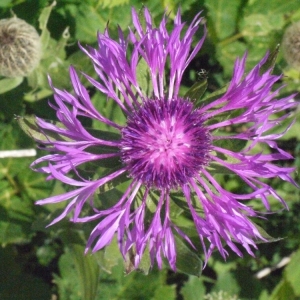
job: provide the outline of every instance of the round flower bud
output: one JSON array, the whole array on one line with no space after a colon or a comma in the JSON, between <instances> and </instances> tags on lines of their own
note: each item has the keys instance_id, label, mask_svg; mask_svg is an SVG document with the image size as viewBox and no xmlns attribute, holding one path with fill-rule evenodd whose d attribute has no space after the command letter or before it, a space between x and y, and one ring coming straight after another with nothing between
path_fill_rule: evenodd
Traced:
<instances>
[{"instance_id":1,"label":"round flower bud","mask_svg":"<svg viewBox=\"0 0 300 300\"><path fill-rule=\"evenodd\" d=\"M298 22L293 24L287 28L284 34L282 43L283 51L284 58L285 58L289 65L300 71L300 22Z\"/></svg>"},{"instance_id":2,"label":"round flower bud","mask_svg":"<svg viewBox=\"0 0 300 300\"><path fill-rule=\"evenodd\" d=\"M0 75L10 77L26 76L38 65L41 55L41 47L40 38L35 28L24 21L14 16L12 18L0 20Z\"/></svg>"}]
</instances>

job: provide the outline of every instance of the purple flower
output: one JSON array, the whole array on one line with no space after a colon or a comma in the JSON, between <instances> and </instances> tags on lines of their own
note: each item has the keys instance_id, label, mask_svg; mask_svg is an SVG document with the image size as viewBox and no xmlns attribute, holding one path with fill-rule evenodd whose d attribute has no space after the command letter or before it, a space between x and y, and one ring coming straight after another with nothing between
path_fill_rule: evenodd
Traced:
<instances>
[{"instance_id":1,"label":"purple flower","mask_svg":"<svg viewBox=\"0 0 300 300\"><path fill-rule=\"evenodd\" d=\"M241 244L251 256L258 240L266 241L250 218L259 216L258 212L245 204L247 200L260 199L266 208L270 209L268 198L273 197L286 206L284 201L265 179L278 177L295 185L290 175L294 168L280 167L274 163L279 160L292 159L291 155L278 147L275 141L286 133L272 133L272 129L289 116L286 112L297 105L292 96L280 99L276 98L280 90L271 91L274 84L280 80L282 76L271 75L271 70L263 72L261 68L267 59L268 54L245 76L246 54L235 62L232 79L225 94L213 101L205 101L198 107L194 107L194 100L179 96L180 85L184 71L204 43L206 31L191 52L193 36L199 28L201 20L198 13L187 29L178 10L171 33L166 28L167 19L165 15L158 27L154 27L149 11L145 8L144 15L146 26L142 27L136 11L132 9L133 29L126 38L120 28L118 41L112 40L107 30L102 34L98 34L98 49L89 48L81 50L90 58L99 77L99 81L84 75L96 89L107 96L108 101L115 101L128 120L121 124L107 118L94 108L87 90L82 84L73 67L69 69L74 92L62 91L53 86L55 105L50 106L55 110L60 123L56 124L37 118L37 124L47 137L47 141L40 141L50 153L32 163L36 171L49 174L47 179L56 179L74 188L67 193L38 201L40 205L68 201L66 208L51 224L58 222L72 212L72 222L99 221L88 239L87 248L95 252L110 244L116 234L120 251L124 258L130 253L137 268L145 251L149 251L152 266L155 262L162 268L162 257L166 258L172 269L176 271L176 252L175 233L193 245L183 228L171 215L171 202L175 201L174 194L181 194L201 241L206 262L216 247L225 259L228 254L225 243L238 255L243 255L236 244ZM108 208L98 207L95 195L109 183L114 183L129 181L124 193L116 203ZM236 194L224 189L215 178L218 169L234 175L244 184L240 194ZM111 162L115 164L115 169L106 169L106 174L92 178L83 175L82 166L88 163ZM113 135L97 134L81 125L82 116L103 123L112 129ZM151 92L143 91L136 72L142 62L146 65L149 72ZM92 215L81 214L84 205L92 208ZM236 142L242 143L242 149L232 149ZM149 203L155 205L155 209L149 208ZM171 65L168 73L166 65ZM267 148L273 151L262 151Z\"/></svg>"}]
</instances>

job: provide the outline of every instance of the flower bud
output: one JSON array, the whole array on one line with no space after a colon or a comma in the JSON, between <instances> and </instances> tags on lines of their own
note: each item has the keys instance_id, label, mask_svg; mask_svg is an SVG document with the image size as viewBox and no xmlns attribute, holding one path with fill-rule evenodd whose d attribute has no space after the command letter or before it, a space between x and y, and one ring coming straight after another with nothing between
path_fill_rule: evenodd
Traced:
<instances>
[{"instance_id":1,"label":"flower bud","mask_svg":"<svg viewBox=\"0 0 300 300\"><path fill-rule=\"evenodd\" d=\"M285 32L283 38L282 44L284 57L289 65L294 68L300 71L300 22L297 22L288 27Z\"/></svg>"},{"instance_id":2,"label":"flower bud","mask_svg":"<svg viewBox=\"0 0 300 300\"><path fill-rule=\"evenodd\" d=\"M0 75L10 77L26 76L38 65L41 55L41 47L40 38L35 28L24 21L14 16L12 18L0 20Z\"/></svg>"}]
</instances>

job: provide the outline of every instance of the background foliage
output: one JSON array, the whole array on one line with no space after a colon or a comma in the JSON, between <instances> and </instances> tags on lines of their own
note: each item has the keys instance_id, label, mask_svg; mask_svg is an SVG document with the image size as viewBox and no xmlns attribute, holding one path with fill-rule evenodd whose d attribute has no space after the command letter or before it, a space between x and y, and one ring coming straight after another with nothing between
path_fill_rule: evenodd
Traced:
<instances>
[{"instance_id":1,"label":"background foliage","mask_svg":"<svg viewBox=\"0 0 300 300\"><path fill-rule=\"evenodd\" d=\"M276 180L271 184L276 187L290 207L290 211L278 211L282 208L274 202L272 208L280 213L268 214L263 226L274 237L283 237L277 242L260 245L255 257L238 258L232 253L226 263L215 253L200 278L180 272L175 274L167 269L161 271L151 270L147 276L139 272L133 272L125 277L123 262L120 258L114 241L107 249L92 256L83 256L86 237L91 228L81 227L64 221L49 228L44 228L63 206L34 206L35 201L63 191L64 187L56 182L47 182L43 176L30 170L29 165L34 158L0 158L0 291L0 299L58 299L62 300L123 299L187 299L218 299L212 297L221 291L228 293L223 299L300 299L300 255L299 190L288 184ZM0 5L0 19L11 17L11 11L35 27L42 36L43 54L40 66L27 78L0 78L0 150L36 148L35 144L19 127L15 117L36 115L49 119L55 118L47 106L52 93L47 84L47 73L51 76L55 86L71 90L67 67L71 65L93 76L93 69L87 58L79 51L77 41L84 45L96 43L96 31L102 32L109 22L110 32L113 36L118 24L124 29L129 27L131 19L130 11L132 6L138 9L142 7L139 0L60 0L52 4L45 0L1 0ZM235 59L248 50L248 69L254 66L264 55L268 49L274 50L281 41L285 28L300 19L300 2L296 0L230 0L187 0L182 2L175 0L146 0L142 3L150 9L155 20L159 21L166 7L172 19L179 5L185 20L189 22L199 10L203 10L209 35L201 51L191 64L185 74L182 92L186 91L197 79L197 73L204 68L208 73L208 93L212 93L229 81ZM295 157L295 161L282 163L297 167L296 180L300 166L300 115L294 112L296 123L280 143L284 149L290 151ZM280 52L273 72L286 74L282 82L287 84L281 95L300 91L300 73L287 65ZM229 189L235 189L239 184L225 176L218 178ZM107 114L113 113L110 103L100 109ZM290 260L288 266L277 265L286 257ZM99 103L101 95L95 94L92 101ZM265 270L265 277L257 275L260 270ZM253 206L263 209L256 201Z\"/></svg>"}]
</instances>

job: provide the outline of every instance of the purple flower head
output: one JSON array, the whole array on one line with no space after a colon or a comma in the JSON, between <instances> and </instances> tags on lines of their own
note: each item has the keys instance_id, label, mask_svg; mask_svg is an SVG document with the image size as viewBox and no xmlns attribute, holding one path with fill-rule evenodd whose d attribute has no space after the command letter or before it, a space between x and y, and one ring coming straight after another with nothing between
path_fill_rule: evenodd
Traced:
<instances>
[{"instance_id":1,"label":"purple flower head","mask_svg":"<svg viewBox=\"0 0 300 300\"><path fill-rule=\"evenodd\" d=\"M194 99L185 98L179 95L180 85L184 71L201 47L206 35L205 27L203 38L192 48L193 35L199 30L201 18L197 15L189 26L181 21L180 10L176 15L171 32L166 29L167 19L165 15L157 28L153 25L149 11L144 9L145 26L143 27L137 14L133 8L132 17L134 27L126 38L120 28L118 41L112 39L107 30L102 34L98 34L98 49L81 47L85 54L90 58L99 77L98 81L85 75L91 84L119 107L126 117L126 122L117 122L106 117L94 108L88 90L82 85L74 68L70 67L70 76L74 91L70 93L53 87L55 104L50 106L55 110L60 123L54 124L38 118L36 123L48 138L41 142L50 153L36 160L33 165L36 171L48 174L48 179L56 179L72 187L70 192L38 201L40 205L67 201L66 209L50 224L56 223L72 212L72 222L98 222L88 239L87 248L95 252L110 244L114 236L117 236L120 251L125 259L130 253L136 269L146 251L150 254L151 265L157 263L161 269L164 257L168 262L171 268L176 271L176 248L175 235L180 236L193 247L192 242L185 231L172 215L171 205L175 203L175 195L180 194L190 215L187 219L194 224L207 261L214 249L218 250L225 259L227 255L226 244L238 255L242 256L238 243L252 256L258 240L267 241L249 218L259 216L258 212L246 204L246 200L260 199L266 208L270 210L269 197L274 197L285 206L285 202L265 179L278 177L295 185L290 175L294 168L281 167L274 163L279 160L292 159L291 155L279 148L275 141L286 132L272 134L272 129L289 116L286 112L296 106L293 95L278 100L279 89L272 91L272 87L282 76L271 75L271 70L263 72L262 67L267 60L268 54L245 76L246 54L235 62L232 79L225 94L213 101L204 101L198 108L194 104ZM96 197L101 200L101 190L109 184L124 183L128 183L119 199L109 207L99 207ZM218 169L234 175L244 184L239 194L226 190L215 178ZM110 134L88 130L81 122L83 116L111 128ZM92 177L84 176L83 166L89 163L103 164L106 173L96 174ZM150 83L148 92L142 86L138 73L141 64L147 67ZM92 207L92 213L88 215L83 214L83 206ZM238 141L244 146L237 149L227 146ZM105 162L113 164L114 168L105 168ZM264 145L273 151L262 151Z\"/></svg>"}]
</instances>

